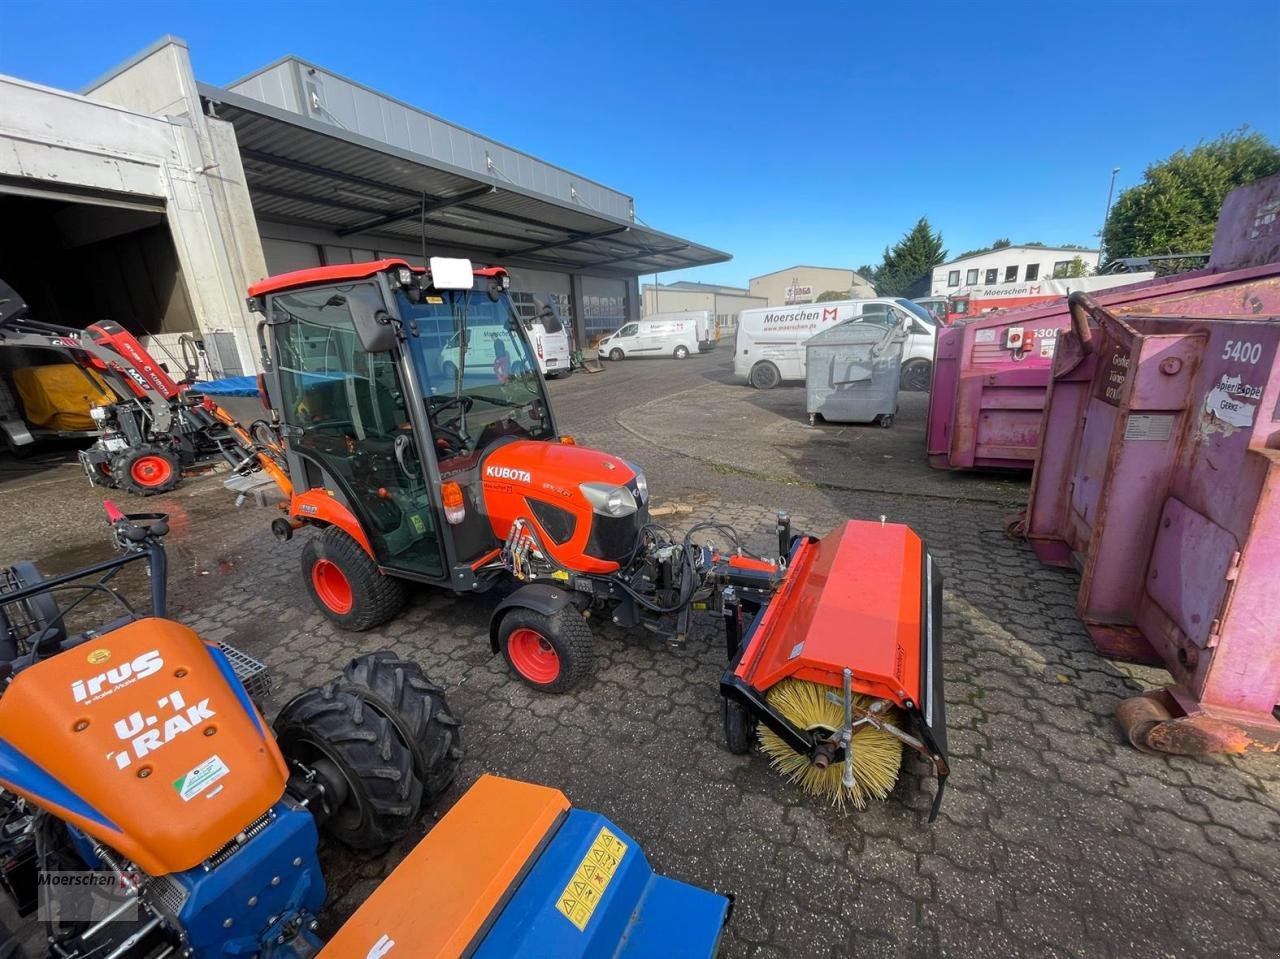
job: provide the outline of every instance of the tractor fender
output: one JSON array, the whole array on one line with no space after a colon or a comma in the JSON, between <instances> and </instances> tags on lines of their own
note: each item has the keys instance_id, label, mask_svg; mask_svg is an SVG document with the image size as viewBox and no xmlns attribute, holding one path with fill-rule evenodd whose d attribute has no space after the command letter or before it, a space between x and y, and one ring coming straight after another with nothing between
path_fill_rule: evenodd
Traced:
<instances>
[{"instance_id":1,"label":"tractor fender","mask_svg":"<svg viewBox=\"0 0 1280 959\"><path fill-rule=\"evenodd\" d=\"M494 609L490 621L490 643L492 652L496 654L499 650L498 632L502 619L508 610L515 608L526 608L550 617L566 607L574 604L574 597L571 592L548 584L534 583L522 586L503 598Z\"/></svg>"},{"instance_id":2,"label":"tractor fender","mask_svg":"<svg viewBox=\"0 0 1280 959\"><path fill-rule=\"evenodd\" d=\"M314 488L291 496L288 512L290 519L320 525L332 525L341 529L354 539L376 563L377 558L369 540L357 517L346 506L322 489Z\"/></svg>"}]
</instances>

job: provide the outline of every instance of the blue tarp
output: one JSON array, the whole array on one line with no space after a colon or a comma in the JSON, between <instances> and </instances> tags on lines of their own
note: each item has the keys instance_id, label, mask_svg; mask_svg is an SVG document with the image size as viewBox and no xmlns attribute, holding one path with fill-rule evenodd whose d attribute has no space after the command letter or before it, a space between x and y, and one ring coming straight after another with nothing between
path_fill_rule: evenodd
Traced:
<instances>
[{"instance_id":1,"label":"blue tarp","mask_svg":"<svg viewBox=\"0 0 1280 959\"><path fill-rule=\"evenodd\" d=\"M253 376L238 376L212 381L196 382L192 387L193 391L204 393L212 395L253 397L258 395L257 379Z\"/></svg>"}]
</instances>

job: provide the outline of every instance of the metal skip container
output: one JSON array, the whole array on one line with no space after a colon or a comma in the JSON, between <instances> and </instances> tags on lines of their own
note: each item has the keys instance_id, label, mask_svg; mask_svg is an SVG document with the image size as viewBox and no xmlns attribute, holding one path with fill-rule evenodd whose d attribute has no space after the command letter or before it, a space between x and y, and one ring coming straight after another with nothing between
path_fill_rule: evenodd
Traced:
<instances>
[{"instance_id":1,"label":"metal skip container","mask_svg":"<svg viewBox=\"0 0 1280 959\"><path fill-rule=\"evenodd\" d=\"M905 335L903 328L853 320L835 325L816 334L806 341L806 367L807 409L811 426L819 414L828 422L846 423L877 423L885 428L891 426L897 410L900 372Z\"/></svg>"},{"instance_id":2,"label":"metal skip container","mask_svg":"<svg viewBox=\"0 0 1280 959\"><path fill-rule=\"evenodd\" d=\"M1272 712L1280 698L1280 394L1280 316L1266 312L1237 315L1114 315L1085 296L1072 294L1072 328L1059 337L1027 512L1027 536L1041 561L1081 570L1076 612L1103 656L1165 666L1174 685L1123 701L1116 710L1119 724L1135 747L1173 753L1239 752L1251 747L1277 749L1280 727Z\"/></svg>"}]
</instances>

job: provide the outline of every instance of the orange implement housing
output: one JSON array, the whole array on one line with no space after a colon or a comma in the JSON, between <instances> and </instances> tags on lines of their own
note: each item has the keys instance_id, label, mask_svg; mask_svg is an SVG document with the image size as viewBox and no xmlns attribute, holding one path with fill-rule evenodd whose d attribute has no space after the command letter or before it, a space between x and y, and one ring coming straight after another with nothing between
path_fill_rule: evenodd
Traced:
<instances>
[{"instance_id":1,"label":"orange implement housing","mask_svg":"<svg viewBox=\"0 0 1280 959\"><path fill-rule=\"evenodd\" d=\"M277 746L219 650L206 645L190 628L166 619L144 617L17 673L0 700L0 733L9 763L23 763L23 782L40 786L22 790L0 772L0 785L27 798L119 852L153 877L190 869L207 859L247 824L261 817L284 793L288 772Z\"/></svg>"},{"instance_id":2,"label":"orange implement housing","mask_svg":"<svg viewBox=\"0 0 1280 959\"><path fill-rule=\"evenodd\" d=\"M380 956L380 943L401 943L410 948L413 959L449 959L463 955L479 937L550 833L571 806L559 790L485 774L481 777L350 918L321 952L322 959ZM430 909L408 909L405 904L421 900L423 890L431 890Z\"/></svg>"},{"instance_id":3,"label":"orange implement housing","mask_svg":"<svg viewBox=\"0 0 1280 959\"><path fill-rule=\"evenodd\" d=\"M920 598L925 590L924 547L919 537L907 526L850 520L840 529L814 543L802 543L793 557L783 585L764 611L734 673L760 691L765 691L787 676L840 688L845 666L853 668L853 690L903 706L922 702L922 627L926 612Z\"/></svg>"}]
</instances>

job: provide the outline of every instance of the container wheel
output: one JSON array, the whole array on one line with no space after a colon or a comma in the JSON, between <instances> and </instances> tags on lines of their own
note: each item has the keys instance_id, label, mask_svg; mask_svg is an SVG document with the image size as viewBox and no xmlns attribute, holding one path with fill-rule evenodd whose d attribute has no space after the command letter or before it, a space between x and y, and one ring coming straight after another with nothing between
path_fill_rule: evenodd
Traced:
<instances>
[{"instance_id":1,"label":"container wheel","mask_svg":"<svg viewBox=\"0 0 1280 959\"><path fill-rule=\"evenodd\" d=\"M146 445L127 450L112 460L110 473L117 485L127 491L138 495L147 496L167 492L177 486L181 479L181 470L176 455L160 446Z\"/></svg>"},{"instance_id":2,"label":"container wheel","mask_svg":"<svg viewBox=\"0 0 1280 959\"><path fill-rule=\"evenodd\" d=\"M781 382L780 370L770 361L760 361L753 366L749 375L749 383L757 389L766 390L774 388Z\"/></svg>"},{"instance_id":3,"label":"container wheel","mask_svg":"<svg viewBox=\"0 0 1280 959\"><path fill-rule=\"evenodd\" d=\"M675 349L673 353L674 358L679 359L686 359L689 355L689 350L683 345L678 345Z\"/></svg>"},{"instance_id":4,"label":"container wheel","mask_svg":"<svg viewBox=\"0 0 1280 959\"><path fill-rule=\"evenodd\" d=\"M575 608L569 607L549 616L528 608L514 608L502 618L498 631L500 647L509 666L523 682L535 689L550 693L569 692L591 673L593 660L593 639L590 628Z\"/></svg>"},{"instance_id":5,"label":"container wheel","mask_svg":"<svg viewBox=\"0 0 1280 959\"><path fill-rule=\"evenodd\" d=\"M1157 699L1143 695L1137 695L1124 700L1115 709L1115 717L1119 726L1131 745L1143 752L1155 754L1160 751L1149 744L1148 738L1158 725L1171 719L1171 714Z\"/></svg>"},{"instance_id":6,"label":"container wheel","mask_svg":"<svg viewBox=\"0 0 1280 959\"><path fill-rule=\"evenodd\" d=\"M425 801L435 798L452 782L463 755L459 722L450 711L442 688L430 682L416 663L385 650L364 655L352 660L344 670L341 678L333 681L340 690L358 697L389 721L411 754L414 774L423 785Z\"/></svg>"},{"instance_id":7,"label":"container wheel","mask_svg":"<svg viewBox=\"0 0 1280 959\"><path fill-rule=\"evenodd\" d=\"M736 754L744 754L750 751L754 732L754 723L744 706L733 698L726 696L723 700L723 718L726 743L729 752Z\"/></svg>"},{"instance_id":8,"label":"container wheel","mask_svg":"<svg viewBox=\"0 0 1280 959\"><path fill-rule=\"evenodd\" d=\"M902 389L913 392L929 392L932 374L932 365L931 361L920 359L906 361L902 366L900 384Z\"/></svg>"},{"instance_id":9,"label":"container wheel","mask_svg":"<svg viewBox=\"0 0 1280 959\"><path fill-rule=\"evenodd\" d=\"M626 357L622 349L614 347L609 351L609 359L612 361L621 361Z\"/></svg>"},{"instance_id":10,"label":"container wheel","mask_svg":"<svg viewBox=\"0 0 1280 959\"><path fill-rule=\"evenodd\" d=\"M337 689L333 683L326 687L308 689L286 705L274 724L278 744L286 760L313 771L324 790L322 808L315 811L323 829L352 849L372 849L386 846L405 835L414 823L422 801L423 786L414 774L412 753L400 739L391 723L361 698Z\"/></svg>"},{"instance_id":11,"label":"container wheel","mask_svg":"<svg viewBox=\"0 0 1280 959\"><path fill-rule=\"evenodd\" d=\"M387 621L399 612L408 597L403 580L382 573L360 544L338 527L327 526L320 535L311 537L304 545L301 552L302 573L307 590L317 607L331 620L344 630L363 631Z\"/></svg>"}]
</instances>

